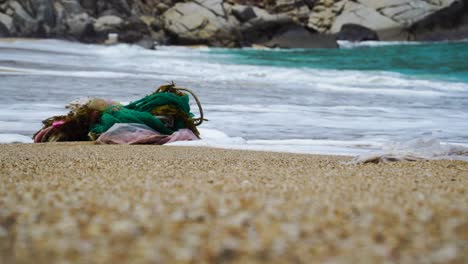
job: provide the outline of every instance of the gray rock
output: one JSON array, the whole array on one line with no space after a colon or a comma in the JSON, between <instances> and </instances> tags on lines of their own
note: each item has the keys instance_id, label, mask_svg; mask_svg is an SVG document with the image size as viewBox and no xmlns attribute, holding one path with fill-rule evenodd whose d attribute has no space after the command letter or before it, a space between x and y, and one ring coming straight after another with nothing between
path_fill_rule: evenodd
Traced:
<instances>
[{"instance_id":1,"label":"gray rock","mask_svg":"<svg viewBox=\"0 0 468 264\"><path fill-rule=\"evenodd\" d=\"M240 30L242 35L242 39L241 44L246 47L252 43L261 43L267 41L273 37L278 31L286 27L295 25L294 21L288 16L284 14L271 14L264 10L256 7L252 7L255 13L255 18L249 20L241 25Z\"/></svg>"},{"instance_id":2,"label":"gray rock","mask_svg":"<svg viewBox=\"0 0 468 264\"><path fill-rule=\"evenodd\" d=\"M360 25L352 24L346 24L344 25L343 25L340 31L337 35L337 40L340 40L356 42L367 41L378 41L379 39L378 34L374 31L366 27Z\"/></svg>"},{"instance_id":3,"label":"gray rock","mask_svg":"<svg viewBox=\"0 0 468 264\"><path fill-rule=\"evenodd\" d=\"M193 2L195 2L212 12L217 16L222 16L223 18L226 14L226 13L223 6L223 1L221 0L196 0Z\"/></svg>"},{"instance_id":4,"label":"gray rock","mask_svg":"<svg viewBox=\"0 0 468 264\"><path fill-rule=\"evenodd\" d=\"M164 13L163 17L164 19L165 28L173 37L173 42L176 44L208 44L218 46L228 44L228 46L234 46L237 38L235 31L239 24L237 20L230 16L225 17L219 16L212 9L208 9L198 3L192 2L188 2L186 3L179 3Z\"/></svg>"},{"instance_id":5,"label":"gray rock","mask_svg":"<svg viewBox=\"0 0 468 264\"><path fill-rule=\"evenodd\" d=\"M51 28L55 26L56 24L56 14L53 1L51 0L36 0L31 2L36 14L36 19L41 22L45 25Z\"/></svg>"},{"instance_id":6,"label":"gray rock","mask_svg":"<svg viewBox=\"0 0 468 264\"><path fill-rule=\"evenodd\" d=\"M10 32L13 30L14 30L13 19L9 16L5 14L1 13L0 14L0 23L2 23L5 28Z\"/></svg>"},{"instance_id":7,"label":"gray rock","mask_svg":"<svg viewBox=\"0 0 468 264\"><path fill-rule=\"evenodd\" d=\"M358 0L363 5L376 10L383 15L391 19L399 24L404 27L410 26L414 23L419 21L439 10L447 7L451 5L456 2L461 2L461 0L414 0Z\"/></svg>"},{"instance_id":8,"label":"gray rock","mask_svg":"<svg viewBox=\"0 0 468 264\"><path fill-rule=\"evenodd\" d=\"M72 15L81 14L85 12L85 11L80 4L79 0L61 0L61 5L62 3L63 7L67 14Z\"/></svg>"},{"instance_id":9,"label":"gray rock","mask_svg":"<svg viewBox=\"0 0 468 264\"><path fill-rule=\"evenodd\" d=\"M123 22L122 18L116 16L108 15L107 16L103 16L98 18L94 23L94 29L98 32L110 31L115 30L116 32Z\"/></svg>"},{"instance_id":10,"label":"gray rock","mask_svg":"<svg viewBox=\"0 0 468 264\"><path fill-rule=\"evenodd\" d=\"M13 20L13 24L15 27L15 32L21 36L28 37L34 36L38 30L38 22L21 4L16 1L10 1L9 6L13 11L12 16ZM22 3L25 4L25 2Z\"/></svg>"},{"instance_id":11,"label":"gray rock","mask_svg":"<svg viewBox=\"0 0 468 264\"><path fill-rule=\"evenodd\" d=\"M454 2L449 6L435 12L414 24L408 30L412 32L415 40L426 41L456 40L466 39L467 37L468 19L468 0L465 5L463 2Z\"/></svg>"},{"instance_id":12,"label":"gray rock","mask_svg":"<svg viewBox=\"0 0 468 264\"><path fill-rule=\"evenodd\" d=\"M159 13L161 14L168 10L171 7L167 5L168 4L162 3L158 3L156 7Z\"/></svg>"},{"instance_id":13,"label":"gray rock","mask_svg":"<svg viewBox=\"0 0 468 264\"><path fill-rule=\"evenodd\" d=\"M67 18L66 23L68 26L68 31L67 33L72 37L77 39L81 39L84 36L86 31L93 25L94 21L94 19L90 17L87 13L83 13L79 14L73 15Z\"/></svg>"},{"instance_id":14,"label":"gray rock","mask_svg":"<svg viewBox=\"0 0 468 264\"><path fill-rule=\"evenodd\" d=\"M155 49L156 45L155 41L149 38L144 38L135 43L135 45L137 45L146 49Z\"/></svg>"},{"instance_id":15,"label":"gray rock","mask_svg":"<svg viewBox=\"0 0 468 264\"><path fill-rule=\"evenodd\" d=\"M356 24L364 26L376 31L380 30L384 30L394 28L401 28L402 25L387 17L383 15L376 10L370 7L352 2L347 2L342 12L335 20L330 30L330 33L338 33L343 25L348 24Z\"/></svg>"},{"instance_id":16,"label":"gray rock","mask_svg":"<svg viewBox=\"0 0 468 264\"><path fill-rule=\"evenodd\" d=\"M147 25L144 21L137 17L132 17L124 21L124 23L120 26L119 31L119 40L120 42L131 43L136 43L150 35L150 32Z\"/></svg>"},{"instance_id":17,"label":"gray rock","mask_svg":"<svg viewBox=\"0 0 468 264\"><path fill-rule=\"evenodd\" d=\"M256 13L254 11L252 7L243 5L234 5L231 11L234 16L241 22L246 22L256 17Z\"/></svg>"},{"instance_id":18,"label":"gray rock","mask_svg":"<svg viewBox=\"0 0 468 264\"><path fill-rule=\"evenodd\" d=\"M10 37L11 35L11 34L7 27L1 22L0 23L0 38L3 37Z\"/></svg>"},{"instance_id":19,"label":"gray rock","mask_svg":"<svg viewBox=\"0 0 468 264\"><path fill-rule=\"evenodd\" d=\"M274 35L272 39L266 42L262 43L257 43L271 48L338 48L337 44L333 35L321 34L312 33L302 27L298 26L289 26Z\"/></svg>"}]
</instances>

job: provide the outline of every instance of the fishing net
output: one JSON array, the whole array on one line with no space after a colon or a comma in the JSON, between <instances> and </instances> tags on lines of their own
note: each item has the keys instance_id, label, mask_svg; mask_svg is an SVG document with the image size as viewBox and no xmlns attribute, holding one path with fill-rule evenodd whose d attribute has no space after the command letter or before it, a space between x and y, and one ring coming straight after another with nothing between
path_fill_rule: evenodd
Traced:
<instances>
[{"instance_id":1,"label":"fishing net","mask_svg":"<svg viewBox=\"0 0 468 264\"><path fill-rule=\"evenodd\" d=\"M73 110L66 116L55 116L43 121L44 127L34 135L35 142L68 141L94 140L109 129L115 124L124 123L134 123L144 125L164 135L170 135L181 129L189 129L199 138L199 133L196 126L201 124L203 120L203 112L199 100L190 90L182 88L176 88L174 84L160 86L157 91L143 98L124 106L117 103L100 99L93 99L83 105L74 106ZM195 99L200 110L201 117L194 120L194 115L190 112L189 95L181 91L186 91L192 94Z\"/></svg>"}]
</instances>

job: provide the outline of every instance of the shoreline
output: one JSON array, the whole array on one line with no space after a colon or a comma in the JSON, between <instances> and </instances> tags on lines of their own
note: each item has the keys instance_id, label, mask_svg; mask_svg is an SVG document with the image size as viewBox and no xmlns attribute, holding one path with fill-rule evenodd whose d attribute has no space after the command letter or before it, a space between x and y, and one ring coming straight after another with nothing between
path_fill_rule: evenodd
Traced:
<instances>
[{"instance_id":1,"label":"shoreline","mask_svg":"<svg viewBox=\"0 0 468 264\"><path fill-rule=\"evenodd\" d=\"M271 51L278 50L305 50L328 49L319 47L311 48L292 48L270 47L258 44L254 44L250 46L238 47L222 47L206 45L155 45L154 48L148 48L144 46L133 43L118 42L110 44L102 43L89 43L63 38L29 38L25 37L5 38L0 37L0 43L12 43L18 41L29 41L33 42L38 41L50 40L73 43L87 45L94 45L104 47L112 47L118 45L123 45L136 46L148 50L156 50L161 47L174 47L194 49L207 49L214 48L238 50L246 49ZM468 38L464 38L465 39L447 40L427 41L407 40L403 41L399 40L379 41L372 40L366 41L347 41L337 40L337 47L334 49L346 49L364 47L375 47L399 45L419 45L463 43L468 42Z\"/></svg>"},{"instance_id":2,"label":"shoreline","mask_svg":"<svg viewBox=\"0 0 468 264\"><path fill-rule=\"evenodd\" d=\"M46 144L0 144L0 255L5 261L46 263L63 261L84 262L131 261L135 263L160 262L220 262L224 261L251 262L305 262L313 260L317 262L355 263L392 261L402 263L426 262L445 263L462 263L468 259L468 212L466 207L468 187L468 163L457 161L428 161L349 165L342 163L347 157L185 147L104 145L96 146L89 143L50 143Z\"/></svg>"}]
</instances>

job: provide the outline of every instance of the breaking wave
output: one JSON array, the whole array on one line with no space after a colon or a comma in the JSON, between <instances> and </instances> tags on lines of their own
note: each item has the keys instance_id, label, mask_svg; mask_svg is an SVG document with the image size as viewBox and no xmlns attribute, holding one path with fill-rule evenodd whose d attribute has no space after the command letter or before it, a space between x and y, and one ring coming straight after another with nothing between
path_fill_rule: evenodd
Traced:
<instances>
[{"instance_id":1,"label":"breaking wave","mask_svg":"<svg viewBox=\"0 0 468 264\"><path fill-rule=\"evenodd\" d=\"M30 136L41 127L41 120L53 115L66 114L63 106L72 100L84 96L105 98L126 102L137 99L155 89L159 85L175 80L179 86L191 87L200 97L209 121L202 126L204 140L190 144L247 149L309 153L358 155L381 148L385 142L398 142L403 138L418 139L425 133L436 133L442 144L467 144L468 116L468 62L461 59L468 49L465 43L428 45L384 46L360 50L288 50L218 49L214 48L196 49L184 47L162 47L155 51L127 45L105 46L89 45L53 40L0 41L0 142L28 142ZM418 64L408 62L415 53L419 59ZM371 57L380 54L382 58Z\"/></svg>"}]
</instances>

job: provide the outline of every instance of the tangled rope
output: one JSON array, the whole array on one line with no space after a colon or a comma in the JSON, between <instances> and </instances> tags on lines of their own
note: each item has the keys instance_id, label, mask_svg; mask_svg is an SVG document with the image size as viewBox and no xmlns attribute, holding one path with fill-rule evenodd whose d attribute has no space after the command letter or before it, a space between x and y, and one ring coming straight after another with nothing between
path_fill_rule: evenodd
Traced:
<instances>
[{"instance_id":1,"label":"tangled rope","mask_svg":"<svg viewBox=\"0 0 468 264\"><path fill-rule=\"evenodd\" d=\"M204 115L202 107L200 101L196 95L192 90L186 88L176 87L174 81L170 84L161 86L155 91L155 93L164 92L171 92L180 95L184 94L180 91L184 91L189 93L195 100L199 109L200 117L198 118L193 118L194 122L194 125L197 126L201 125L206 119L204 119Z\"/></svg>"}]
</instances>

